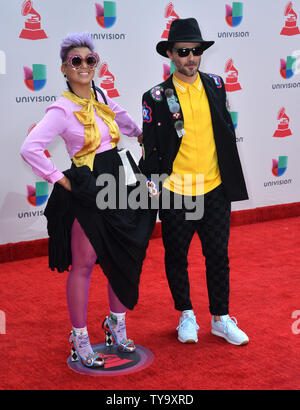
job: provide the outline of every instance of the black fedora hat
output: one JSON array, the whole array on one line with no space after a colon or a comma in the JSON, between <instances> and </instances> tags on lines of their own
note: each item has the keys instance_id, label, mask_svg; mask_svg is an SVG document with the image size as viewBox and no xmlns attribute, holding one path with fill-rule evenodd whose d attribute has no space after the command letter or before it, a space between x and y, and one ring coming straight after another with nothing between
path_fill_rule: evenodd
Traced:
<instances>
[{"instance_id":1,"label":"black fedora hat","mask_svg":"<svg viewBox=\"0 0 300 410\"><path fill-rule=\"evenodd\" d=\"M201 32L197 20L194 18L188 18L186 19L178 19L174 20L171 24L167 41L161 41L157 44L156 49L159 54L165 57L168 57L166 53L167 49L171 46L169 45L176 42L183 42L200 43L203 50L205 50L214 44L214 41L204 41L202 37Z\"/></svg>"}]
</instances>

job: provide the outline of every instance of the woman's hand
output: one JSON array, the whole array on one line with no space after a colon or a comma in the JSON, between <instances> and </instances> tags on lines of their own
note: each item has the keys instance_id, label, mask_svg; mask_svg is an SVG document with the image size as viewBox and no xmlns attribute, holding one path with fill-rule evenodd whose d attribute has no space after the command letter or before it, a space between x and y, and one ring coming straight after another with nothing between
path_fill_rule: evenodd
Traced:
<instances>
[{"instance_id":1,"label":"woman's hand","mask_svg":"<svg viewBox=\"0 0 300 410\"><path fill-rule=\"evenodd\" d=\"M65 175L62 179L57 181L57 182L64 187L67 191L71 191L71 184L69 179L68 179Z\"/></svg>"}]
</instances>

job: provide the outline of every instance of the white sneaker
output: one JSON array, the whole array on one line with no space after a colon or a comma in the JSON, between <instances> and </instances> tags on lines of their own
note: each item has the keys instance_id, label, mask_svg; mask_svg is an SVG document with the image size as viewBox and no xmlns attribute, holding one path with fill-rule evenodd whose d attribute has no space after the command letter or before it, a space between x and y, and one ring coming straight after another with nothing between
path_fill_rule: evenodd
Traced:
<instances>
[{"instance_id":1,"label":"white sneaker","mask_svg":"<svg viewBox=\"0 0 300 410\"><path fill-rule=\"evenodd\" d=\"M212 325L211 333L217 336L221 337L225 339L230 343L236 345L244 345L248 344L249 340L248 336L244 332L238 328L236 318L232 317L231 319L229 315L220 316L221 321L215 321L213 316L212 318L211 327Z\"/></svg>"},{"instance_id":2,"label":"white sneaker","mask_svg":"<svg viewBox=\"0 0 300 410\"><path fill-rule=\"evenodd\" d=\"M180 319L179 325L176 330L178 330L178 340L183 343L197 343L198 341L198 337L197 335L199 328L198 324L196 322L196 318L193 312L194 311L184 311L181 316Z\"/></svg>"}]
</instances>

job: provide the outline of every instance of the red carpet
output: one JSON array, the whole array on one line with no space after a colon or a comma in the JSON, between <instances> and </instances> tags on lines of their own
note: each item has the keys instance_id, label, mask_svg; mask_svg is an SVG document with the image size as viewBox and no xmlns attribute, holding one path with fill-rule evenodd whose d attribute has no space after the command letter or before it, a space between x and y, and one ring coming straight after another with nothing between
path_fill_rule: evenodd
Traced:
<instances>
[{"instance_id":1,"label":"red carpet","mask_svg":"<svg viewBox=\"0 0 300 410\"><path fill-rule=\"evenodd\" d=\"M141 280L140 300L136 309L127 315L128 334L138 344L146 347L154 353L155 359L151 366L137 373L114 377L88 377L74 373L67 367L69 323L65 298L65 286L66 274L56 274L48 270L46 257L0 264L0 309L6 315L6 334L0 334L1 365L0 370L0 389L81 389L114 390L177 389L181 390L236 389L241 390L260 389L300 389L299 367L300 326L292 316L293 312L300 310L299 290L300 286L300 217L232 227L230 243L231 267L231 299L230 314L237 317L240 327L251 337L248 346L236 347L210 334L210 324L203 262L198 237L194 238L190 253L190 275L194 307L200 327L198 344L184 345L177 341L176 327L178 323L178 312L174 311L163 268L163 254L161 238L151 240ZM93 276L90 298L88 324L92 344L104 342L100 324L107 311L106 283L98 267Z\"/></svg>"}]
</instances>

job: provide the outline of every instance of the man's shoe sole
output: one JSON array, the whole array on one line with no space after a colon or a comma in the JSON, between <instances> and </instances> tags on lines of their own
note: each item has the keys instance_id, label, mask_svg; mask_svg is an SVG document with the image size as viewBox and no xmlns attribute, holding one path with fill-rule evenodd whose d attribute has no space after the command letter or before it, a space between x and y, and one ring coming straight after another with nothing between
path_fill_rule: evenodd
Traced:
<instances>
[{"instance_id":1,"label":"man's shoe sole","mask_svg":"<svg viewBox=\"0 0 300 410\"><path fill-rule=\"evenodd\" d=\"M198 342L198 339L194 340L195 339L191 339L183 340L179 338L178 339L181 343L190 344L194 344Z\"/></svg>"},{"instance_id":2,"label":"man's shoe sole","mask_svg":"<svg viewBox=\"0 0 300 410\"><path fill-rule=\"evenodd\" d=\"M240 343L235 342L227 338L224 334L213 329L212 328L211 333L214 335L224 338L228 343L239 346L246 345L249 343L249 340L246 340Z\"/></svg>"}]
</instances>

